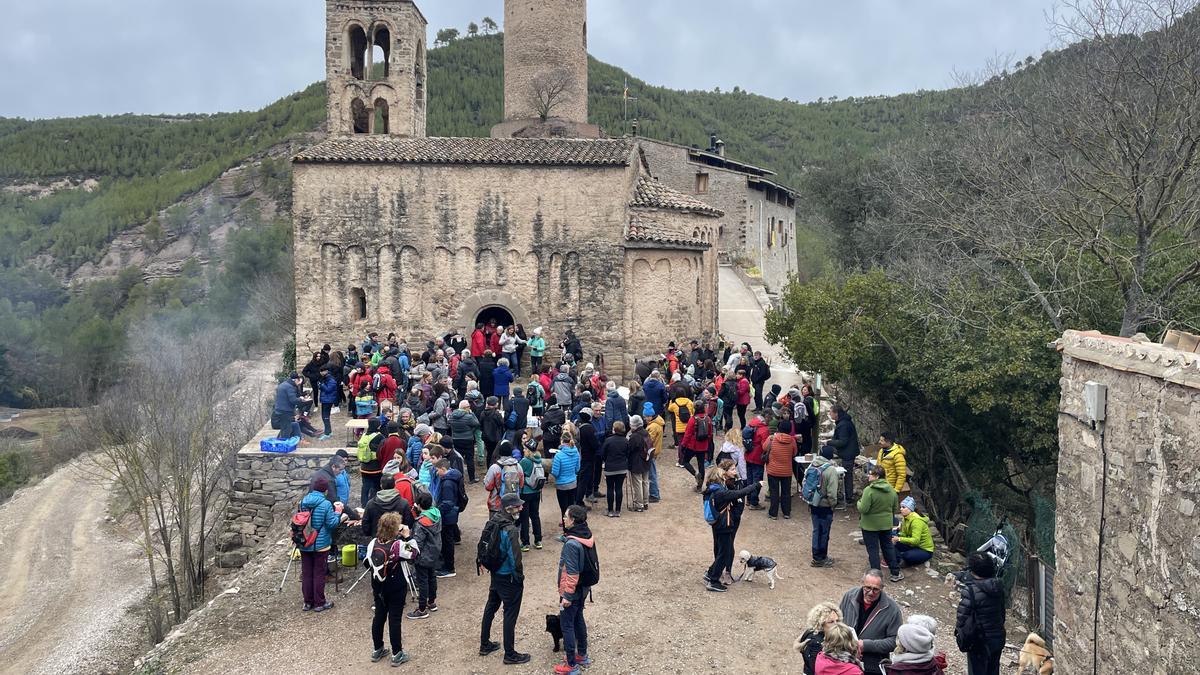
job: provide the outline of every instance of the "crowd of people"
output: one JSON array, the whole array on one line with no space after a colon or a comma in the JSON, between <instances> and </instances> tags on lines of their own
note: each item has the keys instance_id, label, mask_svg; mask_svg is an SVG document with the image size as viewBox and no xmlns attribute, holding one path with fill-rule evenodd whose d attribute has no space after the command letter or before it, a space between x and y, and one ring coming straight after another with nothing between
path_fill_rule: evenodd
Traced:
<instances>
[{"instance_id":1,"label":"crowd of people","mask_svg":"<svg viewBox=\"0 0 1200 675\"><path fill-rule=\"evenodd\" d=\"M725 593L733 583L735 541L745 511L766 510L769 520L792 518L794 500L807 504L812 525L811 566L832 567L829 538L835 511L856 503L869 572L837 605L820 605L799 643L807 673L941 673L945 662L931 650L937 626L916 616L903 623L898 605L884 592L884 563L891 583L903 580L902 566L926 563L934 549L929 524L907 492L906 452L891 433L882 433L861 495L855 495L856 458L862 450L853 418L842 406L829 407L832 435L820 444L821 397L810 382L788 390L772 385L769 364L747 344L668 346L660 359L637 363L636 377L624 383L610 380L603 367L584 360L581 340L569 331L560 342L557 361L549 364L543 330L480 324L469 337L454 334L431 340L419 355L393 334L381 343L375 333L344 351L323 347L302 370L279 384L271 421L282 437L306 435L330 438L332 411L341 406L367 422L355 448L361 483L358 507L351 509L346 450L339 450L315 476L298 510L309 512L316 537L300 549L304 611L332 610L324 594L326 564L346 542L364 546L385 560L371 565L375 612L372 659L405 663L400 621L422 620L437 612L438 581L457 576L455 548L464 540L458 519L470 500L466 484L482 482L489 517L478 543L474 568L490 577L480 634L480 656L502 650L504 664L527 663L530 657L516 649L515 635L524 589L523 553L544 547L541 496L552 481L558 510L560 621L567 650L556 672L573 673L590 664L583 599L594 580L589 563L598 555L588 516L620 517L625 512L644 512L661 501L660 470L667 444L673 445L675 465L691 474L713 542L713 559L703 576L706 590ZM963 601L987 605L990 589L983 569ZM320 404L323 435L306 422L314 399ZM502 609L501 644L491 640L492 622ZM407 595L416 597L416 607L403 614ZM383 626L388 625L390 644L383 645Z\"/></svg>"}]
</instances>

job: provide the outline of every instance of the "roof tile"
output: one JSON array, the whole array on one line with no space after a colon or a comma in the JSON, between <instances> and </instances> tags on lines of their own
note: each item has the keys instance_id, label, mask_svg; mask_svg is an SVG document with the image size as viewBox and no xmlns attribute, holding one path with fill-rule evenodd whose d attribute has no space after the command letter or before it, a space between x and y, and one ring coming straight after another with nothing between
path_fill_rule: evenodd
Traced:
<instances>
[{"instance_id":1,"label":"roof tile","mask_svg":"<svg viewBox=\"0 0 1200 675\"><path fill-rule=\"evenodd\" d=\"M634 144L626 139L417 138L375 135L330 138L297 154L293 159L300 163L452 164L483 165L605 166L629 166Z\"/></svg>"},{"instance_id":2,"label":"roof tile","mask_svg":"<svg viewBox=\"0 0 1200 675\"><path fill-rule=\"evenodd\" d=\"M643 218L641 214L634 212L626 229L625 237L627 241L664 244L689 248L707 249L712 246L701 238L649 219Z\"/></svg>"},{"instance_id":3,"label":"roof tile","mask_svg":"<svg viewBox=\"0 0 1200 675\"><path fill-rule=\"evenodd\" d=\"M715 217L722 217L725 213L699 200L668 187L656 179L642 176L638 179L633 200L629 203L631 207L646 208L657 208L693 212Z\"/></svg>"}]
</instances>

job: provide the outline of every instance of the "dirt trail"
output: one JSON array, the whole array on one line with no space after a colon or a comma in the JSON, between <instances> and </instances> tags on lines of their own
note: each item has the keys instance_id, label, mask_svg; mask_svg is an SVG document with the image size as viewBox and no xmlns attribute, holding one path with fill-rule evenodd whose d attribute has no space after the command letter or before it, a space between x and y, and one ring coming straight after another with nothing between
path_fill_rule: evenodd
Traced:
<instances>
[{"instance_id":1,"label":"dirt trail","mask_svg":"<svg viewBox=\"0 0 1200 675\"><path fill-rule=\"evenodd\" d=\"M8 560L0 569L0 651L3 655L2 672L25 673L114 672L144 645L139 620L127 611L146 594L147 584L137 549L114 532L105 520L109 484L81 471L79 460L54 472L37 485L22 490L0 508L0 543Z\"/></svg>"}]
</instances>

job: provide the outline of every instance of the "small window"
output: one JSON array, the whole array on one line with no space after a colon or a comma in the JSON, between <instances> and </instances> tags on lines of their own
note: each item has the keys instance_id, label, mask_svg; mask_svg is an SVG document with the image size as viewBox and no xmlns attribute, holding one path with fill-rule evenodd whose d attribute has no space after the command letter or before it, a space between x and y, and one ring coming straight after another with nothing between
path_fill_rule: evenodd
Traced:
<instances>
[{"instance_id":1,"label":"small window","mask_svg":"<svg viewBox=\"0 0 1200 675\"><path fill-rule=\"evenodd\" d=\"M374 104L373 132L376 134L389 134L389 107L387 101L382 98L377 98Z\"/></svg>"},{"instance_id":2,"label":"small window","mask_svg":"<svg viewBox=\"0 0 1200 675\"><path fill-rule=\"evenodd\" d=\"M696 173L696 182L695 193L700 194L707 193L709 182L709 173Z\"/></svg>"},{"instance_id":3,"label":"small window","mask_svg":"<svg viewBox=\"0 0 1200 675\"><path fill-rule=\"evenodd\" d=\"M350 292L351 300L351 307L354 320L359 321L367 320L367 303L364 290L361 288L352 288Z\"/></svg>"},{"instance_id":4,"label":"small window","mask_svg":"<svg viewBox=\"0 0 1200 675\"><path fill-rule=\"evenodd\" d=\"M369 111L361 99L356 99L352 100L351 109L351 119L352 133L357 134L365 134L369 133L370 127L371 111Z\"/></svg>"}]
</instances>

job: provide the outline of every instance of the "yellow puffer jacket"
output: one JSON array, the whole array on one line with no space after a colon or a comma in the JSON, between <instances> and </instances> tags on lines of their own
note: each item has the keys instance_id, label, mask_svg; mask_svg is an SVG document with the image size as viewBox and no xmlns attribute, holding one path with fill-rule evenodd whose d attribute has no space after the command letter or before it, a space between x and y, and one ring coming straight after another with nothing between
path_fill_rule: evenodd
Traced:
<instances>
[{"instance_id":1,"label":"yellow puffer jacket","mask_svg":"<svg viewBox=\"0 0 1200 675\"><path fill-rule=\"evenodd\" d=\"M898 493L902 492L907 479L906 449L898 443L894 443L890 449L881 449L877 456L877 463L884 467L886 480Z\"/></svg>"},{"instance_id":2,"label":"yellow puffer jacket","mask_svg":"<svg viewBox=\"0 0 1200 675\"><path fill-rule=\"evenodd\" d=\"M646 421L646 427L650 440L653 452L653 458L657 458L662 453L663 443L664 423L662 417L657 415Z\"/></svg>"}]
</instances>

